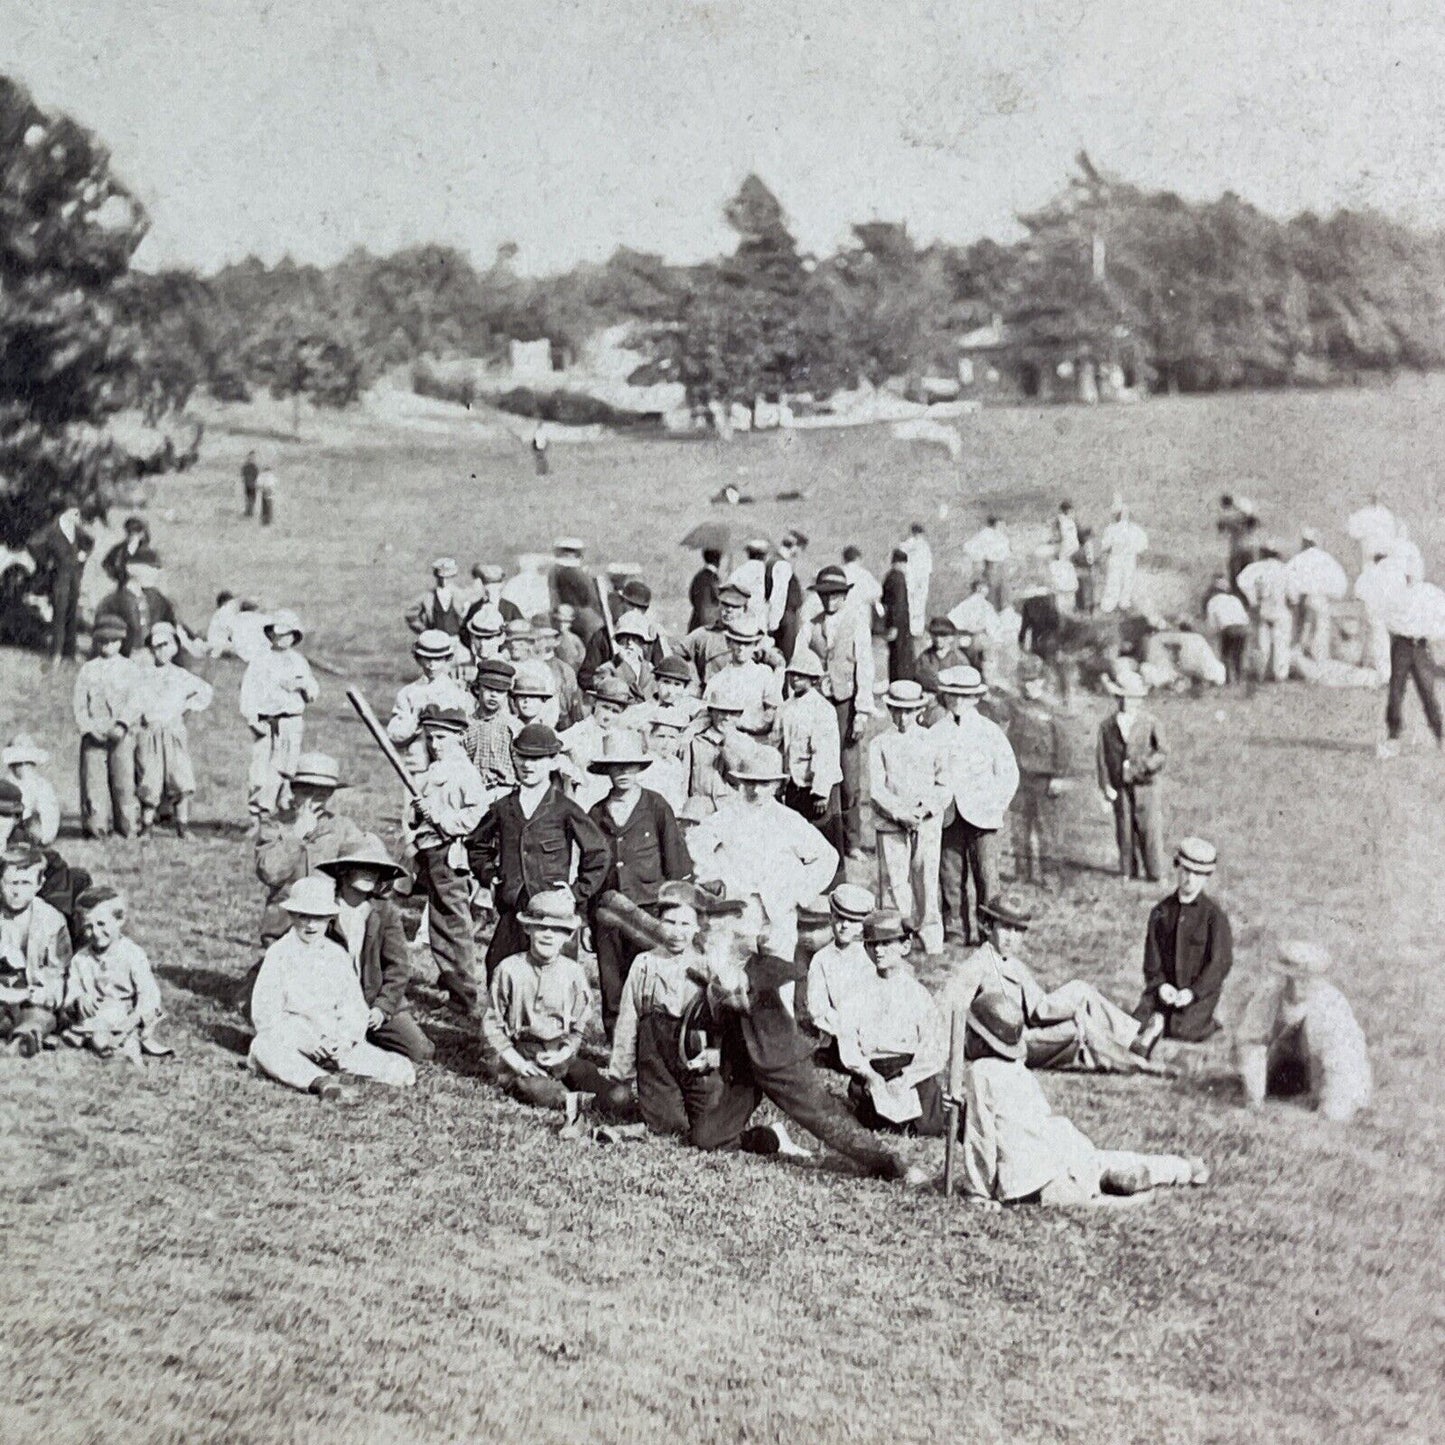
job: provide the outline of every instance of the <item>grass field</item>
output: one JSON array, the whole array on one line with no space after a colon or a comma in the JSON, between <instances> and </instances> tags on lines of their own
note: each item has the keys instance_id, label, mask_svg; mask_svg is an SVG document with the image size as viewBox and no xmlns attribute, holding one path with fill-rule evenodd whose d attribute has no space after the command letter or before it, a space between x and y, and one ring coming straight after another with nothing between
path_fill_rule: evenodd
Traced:
<instances>
[{"instance_id":1,"label":"grass field","mask_svg":"<svg viewBox=\"0 0 1445 1445\"><path fill-rule=\"evenodd\" d=\"M180 1057L140 1073L69 1054L0 1059L0 1177L6 1265L0 1290L0 1438L103 1441L680 1440L1439 1440L1442 1436L1445 989L1440 966L1445 765L1431 747L1378 764L1379 696L1287 688L1161 707L1174 746L1167 806L1172 826L1216 837L1224 859L1215 887L1235 920L1240 960L1227 1001L1249 990L1281 934L1321 937L1372 1043L1378 1103L1363 1123L1342 1133L1289 1106L1247 1115L1216 1053L1178 1080L1049 1078L1049 1095L1101 1143L1199 1152L1215 1166L1213 1187L1095 1212L993 1214L859 1179L835 1159L810 1168L698 1155L664 1142L616 1149L559 1143L548 1120L502 1100L479 1075L475 1042L437 1012L438 994L419 982L414 1001L442 1050L415 1090L339 1113L249 1076L230 993L251 960L260 899L241 834L245 746L233 671L221 667L215 708L192 732L200 782L197 837L126 846L64 841L67 855L132 892L135 933L157 963ZM1160 402L1137 409L990 412L966 421L963 465L870 431L742 439L732 445L627 441L553 450L554 476L539 482L515 445L443 432L293 445L269 441L282 477L279 526L265 535L239 518L237 467L250 438L216 429L200 469L157 485L149 507L173 595L196 624L222 585L297 607L312 627L306 649L364 684L380 708L407 674L403 610L436 553L505 559L567 529L644 565L676 621L693 558L675 544L726 479L761 497L801 487L805 502L747 507L739 531L807 530L815 566L856 540L876 568L913 517L929 524L943 602L962 590L948 558L989 509L1039 530L1063 493L1096 524L1119 488L1154 539L1150 579L1163 597L1194 590L1216 560L1212 512L1220 490L1246 491L1281 528L1312 521L1345 553L1341 520L1369 487L1383 483L1437 570L1445 563L1439 472L1445 425L1437 387L1405 384L1393 391ZM1132 1003L1150 890L1086 870L1049 898L1028 952L1047 979L1083 976ZM38 732L74 813L69 672L0 657L0 727ZM359 782L346 807L394 834L397 796L331 677L307 727Z\"/></svg>"}]
</instances>

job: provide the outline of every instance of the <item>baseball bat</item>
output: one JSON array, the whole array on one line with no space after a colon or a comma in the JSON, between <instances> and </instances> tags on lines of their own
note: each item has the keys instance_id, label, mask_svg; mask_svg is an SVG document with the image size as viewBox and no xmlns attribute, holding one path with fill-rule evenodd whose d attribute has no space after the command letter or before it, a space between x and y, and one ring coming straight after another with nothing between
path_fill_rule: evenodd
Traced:
<instances>
[{"instance_id":1,"label":"baseball bat","mask_svg":"<svg viewBox=\"0 0 1445 1445\"><path fill-rule=\"evenodd\" d=\"M648 949L667 949L666 936L658 920L617 890L609 890L601 895L597 902L597 918L627 935L630 940Z\"/></svg>"},{"instance_id":2,"label":"baseball bat","mask_svg":"<svg viewBox=\"0 0 1445 1445\"><path fill-rule=\"evenodd\" d=\"M960 1020L960 1010L956 1007L951 1011L948 1080L944 1110L946 1131L945 1140L944 1197L951 1197L954 1190L959 1112L959 1098L963 1085L963 1030Z\"/></svg>"},{"instance_id":3,"label":"baseball bat","mask_svg":"<svg viewBox=\"0 0 1445 1445\"><path fill-rule=\"evenodd\" d=\"M419 793L415 779L382 726L359 688L353 686L346 689L346 697L412 799L418 799Z\"/></svg>"}]
</instances>

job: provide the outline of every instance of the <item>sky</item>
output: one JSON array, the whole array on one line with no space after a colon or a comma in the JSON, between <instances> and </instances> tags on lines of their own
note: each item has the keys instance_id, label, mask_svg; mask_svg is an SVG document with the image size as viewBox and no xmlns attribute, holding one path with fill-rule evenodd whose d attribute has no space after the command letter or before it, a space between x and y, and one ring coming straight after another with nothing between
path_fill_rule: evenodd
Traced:
<instances>
[{"instance_id":1,"label":"sky","mask_svg":"<svg viewBox=\"0 0 1445 1445\"><path fill-rule=\"evenodd\" d=\"M211 269L250 254L326 263L361 245L377 253L429 240L460 246L484 265L503 241L519 245L518 266L534 274L606 257L619 243L689 262L730 248L720 207L750 170L777 192L805 249L831 251L858 219L906 220L918 240L1013 236L1014 219L1059 191L1081 146L1102 167L1139 184L1205 199L1231 189L1275 215L1368 204L1423 225L1445 224L1445 8L1436 0L1104 0L731 0L346 0L0 0L0 69L96 131L153 219L137 262Z\"/></svg>"}]
</instances>

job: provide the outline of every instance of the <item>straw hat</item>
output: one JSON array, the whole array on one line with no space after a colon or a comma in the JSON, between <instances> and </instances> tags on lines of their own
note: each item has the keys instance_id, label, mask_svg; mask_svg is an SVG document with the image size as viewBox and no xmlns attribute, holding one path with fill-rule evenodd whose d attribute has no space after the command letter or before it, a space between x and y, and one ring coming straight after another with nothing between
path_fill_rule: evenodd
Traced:
<instances>
[{"instance_id":1,"label":"straw hat","mask_svg":"<svg viewBox=\"0 0 1445 1445\"><path fill-rule=\"evenodd\" d=\"M818 680L823 677L824 672L821 660L811 648L804 647L798 649L791 661L786 664L785 671L791 675L803 676Z\"/></svg>"},{"instance_id":2,"label":"straw hat","mask_svg":"<svg viewBox=\"0 0 1445 1445\"><path fill-rule=\"evenodd\" d=\"M380 873L385 880L394 881L406 876L406 870L392 860L382 839L376 834L368 833L362 838L361 842L337 858L317 865L317 871L335 879L350 869L368 868Z\"/></svg>"},{"instance_id":3,"label":"straw hat","mask_svg":"<svg viewBox=\"0 0 1445 1445\"><path fill-rule=\"evenodd\" d=\"M953 695L967 698L984 696L988 690L987 685L978 669L968 665L942 669L938 674L936 683L940 695Z\"/></svg>"},{"instance_id":4,"label":"straw hat","mask_svg":"<svg viewBox=\"0 0 1445 1445\"><path fill-rule=\"evenodd\" d=\"M284 910L293 914L312 917L331 917L338 913L333 879L322 874L312 874L302 878L293 884L281 905Z\"/></svg>"},{"instance_id":5,"label":"straw hat","mask_svg":"<svg viewBox=\"0 0 1445 1445\"><path fill-rule=\"evenodd\" d=\"M337 789L348 786L340 781L339 763L334 757L318 751L303 753L298 757L290 780L292 785L301 784L321 788Z\"/></svg>"},{"instance_id":6,"label":"straw hat","mask_svg":"<svg viewBox=\"0 0 1445 1445\"><path fill-rule=\"evenodd\" d=\"M725 629L725 637L729 642L756 643L762 639L763 631L760 625L750 617L744 615L728 622Z\"/></svg>"},{"instance_id":7,"label":"straw hat","mask_svg":"<svg viewBox=\"0 0 1445 1445\"><path fill-rule=\"evenodd\" d=\"M110 639L123 640L128 636L128 628L123 618L113 613L106 613L97 618L92 629L92 639L97 642Z\"/></svg>"},{"instance_id":8,"label":"straw hat","mask_svg":"<svg viewBox=\"0 0 1445 1445\"><path fill-rule=\"evenodd\" d=\"M648 752L640 735L629 729L618 728L607 731L602 740L602 752L588 764L588 771L594 773L608 773L617 768L634 766L645 767L654 760Z\"/></svg>"},{"instance_id":9,"label":"straw hat","mask_svg":"<svg viewBox=\"0 0 1445 1445\"><path fill-rule=\"evenodd\" d=\"M886 708L897 711L920 711L928 705L930 700L917 681L899 679L889 684L883 698Z\"/></svg>"},{"instance_id":10,"label":"straw hat","mask_svg":"<svg viewBox=\"0 0 1445 1445\"><path fill-rule=\"evenodd\" d=\"M823 568L818 572L812 585L812 590L820 594L845 593L852 590L852 584L841 567L831 565Z\"/></svg>"},{"instance_id":11,"label":"straw hat","mask_svg":"<svg viewBox=\"0 0 1445 1445\"><path fill-rule=\"evenodd\" d=\"M1195 873L1208 876L1214 872L1217 864L1217 849L1215 845L1197 836L1190 836L1182 839L1177 846L1174 858L1175 864Z\"/></svg>"},{"instance_id":12,"label":"straw hat","mask_svg":"<svg viewBox=\"0 0 1445 1445\"><path fill-rule=\"evenodd\" d=\"M1034 914L1021 893L1009 890L978 905L977 912L982 916L1006 927L1025 932L1034 919Z\"/></svg>"},{"instance_id":13,"label":"straw hat","mask_svg":"<svg viewBox=\"0 0 1445 1445\"><path fill-rule=\"evenodd\" d=\"M966 1026L1003 1058L1011 1060L1024 1059L1027 1051L1024 1039L1024 1018L1020 1001L1014 993L991 990L981 992L975 997L968 1013Z\"/></svg>"},{"instance_id":14,"label":"straw hat","mask_svg":"<svg viewBox=\"0 0 1445 1445\"><path fill-rule=\"evenodd\" d=\"M458 572L458 565L454 558L448 557L439 557L432 564L433 575L443 579L455 577Z\"/></svg>"},{"instance_id":15,"label":"straw hat","mask_svg":"<svg viewBox=\"0 0 1445 1445\"><path fill-rule=\"evenodd\" d=\"M28 763L43 767L49 760L49 754L27 733L22 732L15 736L0 754L0 765L7 767Z\"/></svg>"},{"instance_id":16,"label":"straw hat","mask_svg":"<svg viewBox=\"0 0 1445 1445\"><path fill-rule=\"evenodd\" d=\"M470 636L499 636L504 630L504 622L499 609L493 605L489 604L476 610L465 622L465 629Z\"/></svg>"},{"instance_id":17,"label":"straw hat","mask_svg":"<svg viewBox=\"0 0 1445 1445\"><path fill-rule=\"evenodd\" d=\"M574 554L580 556L585 550L585 540L574 537L560 537L554 540L553 547L554 553L563 554Z\"/></svg>"},{"instance_id":18,"label":"straw hat","mask_svg":"<svg viewBox=\"0 0 1445 1445\"><path fill-rule=\"evenodd\" d=\"M414 658L421 660L447 661L454 656L455 646L452 636L440 629L426 629L417 636L412 649Z\"/></svg>"},{"instance_id":19,"label":"straw hat","mask_svg":"<svg viewBox=\"0 0 1445 1445\"><path fill-rule=\"evenodd\" d=\"M843 883L834 888L828 896L829 911L841 918L864 922L876 910L877 904L872 892L862 885Z\"/></svg>"},{"instance_id":20,"label":"straw hat","mask_svg":"<svg viewBox=\"0 0 1445 1445\"><path fill-rule=\"evenodd\" d=\"M735 782L780 782L788 776L784 768L781 753L776 748L753 745L741 750L728 762L727 770Z\"/></svg>"},{"instance_id":21,"label":"straw hat","mask_svg":"<svg viewBox=\"0 0 1445 1445\"><path fill-rule=\"evenodd\" d=\"M474 579L488 585L494 585L504 581L506 574L502 566L492 563L476 563L470 571Z\"/></svg>"}]
</instances>

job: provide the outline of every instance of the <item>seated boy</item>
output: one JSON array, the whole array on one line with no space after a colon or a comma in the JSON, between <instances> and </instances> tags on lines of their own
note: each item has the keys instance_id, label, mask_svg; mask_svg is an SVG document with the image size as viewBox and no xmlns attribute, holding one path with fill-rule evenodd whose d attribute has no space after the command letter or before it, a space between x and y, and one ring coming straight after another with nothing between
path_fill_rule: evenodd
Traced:
<instances>
[{"instance_id":1,"label":"seated boy","mask_svg":"<svg viewBox=\"0 0 1445 1445\"><path fill-rule=\"evenodd\" d=\"M1207 1184L1210 1173L1201 1159L1100 1150L1066 1118L1054 1114L1038 1081L1027 1069L1024 1012L1015 992L985 991L975 997L966 1015L963 1152L964 1194L971 1202L996 1206L1006 1203L1085 1204L1104 1194L1137 1194L1162 1185Z\"/></svg>"},{"instance_id":2,"label":"seated boy","mask_svg":"<svg viewBox=\"0 0 1445 1445\"><path fill-rule=\"evenodd\" d=\"M370 1011L348 951L325 936L338 911L332 879L312 874L293 885L282 905L293 921L290 930L267 949L250 1000L255 1035L248 1056L253 1069L292 1088L329 1100L346 1101L350 1094L328 1068L403 1088L416 1082L411 1060L366 1042Z\"/></svg>"},{"instance_id":3,"label":"seated boy","mask_svg":"<svg viewBox=\"0 0 1445 1445\"><path fill-rule=\"evenodd\" d=\"M628 1096L626 1085L635 1079L637 1104L646 1126L657 1134L685 1134L688 1127L687 1101L694 1098L696 1107L705 1107L719 1080L705 1059L683 1066L681 1044L682 1020L690 1004L703 993L699 977L704 962L697 944L699 925L695 884L671 881L659 887L655 910L667 941L667 948L649 950L634 957L622 994L607 1073L622 1086L622 1094L613 1099L616 1105Z\"/></svg>"},{"instance_id":4,"label":"seated boy","mask_svg":"<svg viewBox=\"0 0 1445 1445\"><path fill-rule=\"evenodd\" d=\"M115 888L101 884L84 892L76 902L85 941L71 961L65 989L63 1042L78 1047L88 1047L103 1058L117 1053L139 1066L145 1055L165 1056L174 1052L157 1040L155 1028L162 1015L161 996L145 952L125 934L126 900Z\"/></svg>"},{"instance_id":5,"label":"seated boy","mask_svg":"<svg viewBox=\"0 0 1445 1445\"><path fill-rule=\"evenodd\" d=\"M42 1042L57 1034L59 1015L64 1002L65 980L72 949L66 917L38 896L45 867L45 856L31 844L9 846L0 857L0 1040L12 1040L21 1056L32 1057L42 1048Z\"/></svg>"},{"instance_id":6,"label":"seated boy","mask_svg":"<svg viewBox=\"0 0 1445 1445\"><path fill-rule=\"evenodd\" d=\"M872 985L877 972L863 945L864 922L876 907L873 894L863 886L843 883L834 888L828 896L828 916L832 939L812 955L808 968L805 999L808 1022L821 1038L816 1060L828 1068L842 1070L837 1048L838 1018L843 1004Z\"/></svg>"},{"instance_id":7,"label":"seated boy","mask_svg":"<svg viewBox=\"0 0 1445 1445\"><path fill-rule=\"evenodd\" d=\"M387 895L392 884L406 876L405 870L391 859L380 836L367 833L358 845L317 868L334 880L337 888L337 913L327 929L327 937L345 948L359 979L368 1009L366 1040L383 1050L404 1055L415 1063L429 1062L435 1055L435 1047L406 1008L406 993L411 974L408 945L399 908Z\"/></svg>"},{"instance_id":8,"label":"seated boy","mask_svg":"<svg viewBox=\"0 0 1445 1445\"><path fill-rule=\"evenodd\" d=\"M488 1049L499 1061L498 1082L512 1096L533 1107L566 1110L569 1092L610 1098L614 1085L596 1066L578 1055L594 1005L582 965L563 951L582 923L569 888L560 886L537 894L518 918L528 937L528 949L501 960L491 978L489 1006L483 1019L483 1036Z\"/></svg>"},{"instance_id":9,"label":"seated boy","mask_svg":"<svg viewBox=\"0 0 1445 1445\"><path fill-rule=\"evenodd\" d=\"M900 916L889 909L873 913L864 924L864 947L875 972L868 984L848 997L839 1009L837 1043L840 1062L850 1075L849 1100L860 1123L871 1129L936 1137L947 1132L943 1101L948 1048L948 1028L931 994L915 977L909 961L911 938Z\"/></svg>"}]
</instances>

